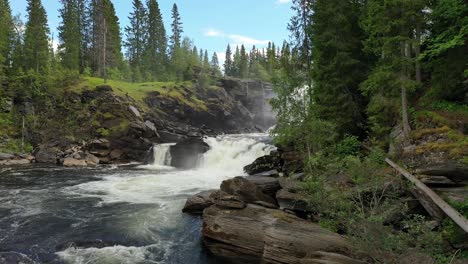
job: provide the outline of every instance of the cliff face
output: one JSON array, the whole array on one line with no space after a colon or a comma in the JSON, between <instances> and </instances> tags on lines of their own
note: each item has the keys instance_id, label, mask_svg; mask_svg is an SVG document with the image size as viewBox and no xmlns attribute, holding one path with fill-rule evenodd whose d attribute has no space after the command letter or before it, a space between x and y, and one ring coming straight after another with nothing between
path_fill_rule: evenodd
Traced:
<instances>
[{"instance_id":1,"label":"cliff face","mask_svg":"<svg viewBox=\"0 0 468 264\"><path fill-rule=\"evenodd\" d=\"M270 84L254 80L242 80L230 78L224 78L220 80L221 86L236 100L242 103L250 113L255 123L259 126L266 130L275 124L276 120L276 116L273 111L269 101L276 96Z\"/></svg>"},{"instance_id":2,"label":"cliff face","mask_svg":"<svg viewBox=\"0 0 468 264\"><path fill-rule=\"evenodd\" d=\"M220 79L215 86L201 87L195 84L170 84L157 87L151 84L132 84L112 82L92 87L91 81L72 89L66 89L63 93L52 98L46 103L35 103L32 111L23 111L27 115L36 117L33 122L27 121L26 139L33 144L36 162L84 165L130 161L143 161L148 151L154 143L176 143L188 138L225 133L234 133L257 132L265 130L273 124L267 97L272 95L270 85L261 82L232 79ZM27 110L25 106L33 104L29 102L24 102L12 108Z\"/></svg>"}]
</instances>

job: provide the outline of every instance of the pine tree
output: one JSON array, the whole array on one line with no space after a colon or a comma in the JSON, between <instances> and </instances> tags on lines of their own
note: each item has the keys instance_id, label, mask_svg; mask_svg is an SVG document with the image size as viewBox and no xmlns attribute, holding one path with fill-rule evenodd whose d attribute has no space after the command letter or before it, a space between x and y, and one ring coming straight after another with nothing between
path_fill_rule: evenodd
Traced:
<instances>
[{"instance_id":1,"label":"pine tree","mask_svg":"<svg viewBox=\"0 0 468 264\"><path fill-rule=\"evenodd\" d=\"M224 67L225 75L228 76L233 76L233 68L232 53L231 49L229 44L228 44L225 55L225 60Z\"/></svg>"},{"instance_id":2,"label":"pine tree","mask_svg":"<svg viewBox=\"0 0 468 264\"><path fill-rule=\"evenodd\" d=\"M181 39L183 31L181 19L178 9L177 5L174 3L172 10L172 19L173 21L171 25L172 30L172 34L170 38L171 49L172 53L178 48L181 46Z\"/></svg>"},{"instance_id":3,"label":"pine tree","mask_svg":"<svg viewBox=\"0 0 468 264\"><path fill-rule=\"evenodd\" d=\"M24 47L24 67L25 71L32 70L37 73L46 74L49 72L49 42L48 36L50 32L47 22L47 18L45 10L40 0L28 0L27 4L28 20L26 24Z\"/></svg>"},{"instance_id":4,"label":"pine tree","mask_svg":"<svg viewBox=\"0 0 468 264\"><path fill-rule=\"evenodd\" d=\"M159 6L158 2L155 0L149 0L148 5L148 38L145 50L145 56L144 63L148 68L152 75L157 78L161 78L165 74L167 66L167 42L166 31L164 25L162 15Z\"/></svg>"},{"instance_id":5,"label":"pine tree","mask_svg":"<svg viewBox=\"0 0 468 264\"><path fill-rule=\"evenodd\" d=\"M323 0L316 0L312 7L314 11L311 28L313 43L312 55L313 61L312 77L314 84L313 97L318 117L322 119L331 121L336 124L339 133L359 135L364 127L363 108L359 88L359 84L365 79L368 69L366 63L367 59L362 50L362 43L365 35L359 26L358 19L362 5L357 1Z\"/></svg>"},{"instance_id":6,"label":"pine tree","mask_svg":"<svg viewBox=\"0 0 468 264\"><path fill-rule=\"evenodd\" d=\"M13 19L11 13L11 9L8 0L0 0L0 89L2 86L2 84L5 80L8 74L8 71L10 67L12 58L12 53L15 39L14 36L14 26Z\"/></svg>"},{"instance_id":7,"label":"pine tree","mask_svg":"<svg viewBox=\"0 0 468 264\"><path fill-rule=\"evenodd\" d=\"M146 45L146 41L148 36L147 15L146 10L141 0L133 0L133 11L130 15L129 19L130 25L125 28L126 38L125 46L127 49L127 57L129 61L131 67L134 68L141 65L144 54L144 49ZM152 4L150 0L149 5Z\"/></svg>"},{"instance_id":8,"label":"pine tree","mask_svg":"<svg viewBox=\"0 0 468 264\"><path fill-rule=\"evenodd\" d=\"M59 10L61 19L62 19L60 26L58 28L59 34L60 44L58 48L59 55L61 58L61 63L65 68L78 71L80 68L80 59L81 53L80 51L82 42L80 24L80 4L78 0L61 0L62 4L62 8Z\"/></svg>"}]
</instances>

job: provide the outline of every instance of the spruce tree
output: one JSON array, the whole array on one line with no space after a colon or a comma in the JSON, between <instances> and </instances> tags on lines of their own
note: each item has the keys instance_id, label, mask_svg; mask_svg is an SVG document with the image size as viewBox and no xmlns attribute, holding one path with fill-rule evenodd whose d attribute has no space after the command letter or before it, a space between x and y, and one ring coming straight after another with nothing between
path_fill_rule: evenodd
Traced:
<instances>
[{"instance_id":1,"label":"spruce tree","mask_svg":"<svg viewBox=\"0 0 468 264\"><path fill-rule=\"evenodd\" d=\"M233 74L233 68L232 53L230 45L228 44L225 55L225 60L224 67L225 75L228 76L232 76Z\"/></svg>"},{"instance_id":2,"label":"spruce tree","mask_svg":"<svg viewBox=\"0 0 468 264\"><path fill-rule=\"evenodd\" d=\"M93 0L91 7L92 34L93 38L92 43L92 51L93 57L92 70L97 76L107 78L107 70L109 67L114 68L122 67L123 57L121 50L121 39L119 21L116 15L114 6L110 0Z\"/></svg>"},{"instance_id":3,"label":"spruce tree","mask_svg":"<svg viewBox=\"0 0 468 264\"><path fill-rule=\"evenodd\" d=\"M183 31L181 19L178 9L177 5L174 3L172 10L172 25L171 23L172 34L170 38L170 42L172 54L177 48L180 48L181 44L181 40Z\"/></svg>"},{"instance_id":4,"label":"spruce tree","mask_svg":"<svg viewBox=\"0 0 468 264\"><path fill-rule=\"evenodd\" d=\"M239 70L238 68L239 73L238 74L240 78L247 78L248 74L248 56L245 49L244 45L241 45L239 61Z\"/></svg>"},{"instance_id":5,"label":"spruce tree","mask_svg":"<svg viewBox=\"0 0 468 264\"><path fill-rule=\"evenodd\" d=\"M45 10L40 0L28 0L27 4L28 20L26 24L24 43L24 69L27 71L32 70L37 73L46 74L49 72L49 41L48 36L50 32L47 22L47 18Z\"/></svg>"},{"instance_id":6,"label":"spruce tree","mask_svg":"<svg viewBox=\"0 0 468 264\"><path fill-rule=\"evenodd\" d=\"M82 41L80 25L80 4L78 0L61 0L62 4L62 8L59 10L62 21L58 28L59 34L60 44L58 47L62 66L68 69L78 71L80 68L80 61L81 52L80 52Z\"/></svg>"},{"instance_id":7,"label":"spruce tree","mask_svg":"<svg viewBox=\"0 0 468 264\"><path fill-rule=\"evenodd\" d=\"M236 49L233 58L232 76L235 77L240 77L239 71L240 67L241 59L239 46L236 46Z\"/></svg>"},{"instance_id":8,"label":"spruce tree","mask_svg":"<svg viewBox=\"0 0 468 264\"><path fill-rule=\"evenodd\" d=\"M141 0L133 0L133 11L134 12L130 13L129 20L130 24L125 28L126 38L125 46L127 49L127 57L132 68L138 67L141 65L144 54L144 49L146 45L146 41L148 36L147 15L146 10ZM149 4L151 5L151 0Z\"/></svg>"},{"instance_id":9,"label":"spruce tree","mask_svg":"<svg viewBox=\"0 0 468 264\"><path fill-rule=\"evenodd\" d=\"M376 136L387 135L399 114L405 137L409 137L410 127L408 109L408 96L420 84L413 78L417 75L414 72L415 59L411 48L415 40L415 28L418 24L414 19L419 19L425 6L424 1L408 0L394 0L390 1L378 0L372 0L367 3L365 15L361 23L368 36L365 42L365 49L375 56L379 58L369 77L361 86L362 91L371 98L368 108L371 129ZM399 113L395 112L399 105Z\"/></svg>"},{"instance_id":10,"label":"spruce tree","mask_svg":"<svg viewBox=\"0 0 468 264\"><path fill-rule=\"evenodd\" d=\"M209 59L208 52L209 51L205 50L203 60L203 66L205 69L209 69L210 68L210 64Z\"/></svg>"},{"instance_id":11,"label":"spruce tree","mask_svg":"<svg viewBox=\"0 0 468 264\"><path fill-rule=\"evenodd\" d=\"M165 74L167 66L167 42L166 31L163 22L162 16L158 2L155 0L149 0L148 3L148 39L146 43L144 64L148 69L151 75L159 79Z\"/></svg>"},{"instance_id":12,"label":"spruce tree","mask_svg":"<svg viewBox=\"0 0 468 264\"><path fill-rule=\"evenodd\" d=\"M1 87L6 78L11 64L12 54L15 39L14 36L14 26L13 19L11 13L11 9L8 0L0 0L0 87Z\"/></svg>"},{"instance_id":13,"label":"spruce tree","mask_svg":"<svg viewBox=\"0 0 468 264\"><path fill-rule=\"evenodd\" d=\"M218 56L216 52L214 52L210 63L212 65L210 66L216 69L219 69L219 61Z\"/></svg>"},{"instance_id":14,"label":"spruce tree","mask_svg":"<svg viewBox=\"0 0 468 264\"><path fill-rule=\"evenodd\" d=\"M313 61L312 77L314 82L313 97L318 117L335 123L339 132L343 135L346 133L359 135L364 127L363 108L359 88L359 84L365 79L368 68L366 64L367 58L362 51L362 43L364 39L364 32L360 29L358 20L362 6L358 1L316 0L312 7L314 11L311 28L313 43L312 55Z\"/></svg>"}]
</instances>

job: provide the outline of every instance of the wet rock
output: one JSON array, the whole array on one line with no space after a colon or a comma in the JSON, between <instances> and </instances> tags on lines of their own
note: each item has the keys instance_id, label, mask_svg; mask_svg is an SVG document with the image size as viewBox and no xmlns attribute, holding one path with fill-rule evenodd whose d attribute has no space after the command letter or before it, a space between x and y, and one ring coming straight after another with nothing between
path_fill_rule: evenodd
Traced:
<instances>
[{"instance_id":1,"label":"wet rock","mask_svg":"<svg viewBox=\"0 0 468 264\"><path fill-rule=\"evenodd\" d=\"M7 153L0 153L0 160L5 160L12 159L16 156L15 155Z\"/></svg>"},{"instance_id":2,"label":"wet rock","mask_svg":"<svg viewBox=\"0 0 468 264\"><path fill-rule=\"evenodd\" d=\"M272 197L275 197L276 192L281 189L281 187L277 178L268 177L264 176L250 176L245 178L256 185L263 193L268 195Z\"/></svg>"},{"instance_id":3,"label":"wet rock","mask_svg":"<svg viewBox=\"0 0 468 264\"><path fill-rule=\"evenodd\" d=\"M276 201L271 197L262 192L263 191L259 188L252 182L248 180L243 177L236 177L231 179L223 181L220 188L222 191L240 198L238 199L247 203L252 203L256 201L261 201L266 202L272 204L276 204Z\"/></svg>"},{"instance_id":4,"label":"wet rock","mask_svg":"<svg viewBox=\"0 0 468 264\"><path fill-rule=\"evenodd\" d=\"M121 159L121 158L124 154L125 153L121 150L119 149L115 149L111 151L109 155L112 160L117 160Z\"/></svg>"},{"instance_id":5,"label":"wet rock","mask_svg":"<svg viewBox=\"0 0 468 264\"><path fill-rule=\"evenodd\" d=\"M244 201L240 200L237 196L229 195L225 194L216 199L215 198L214 204L218 207L230 209L242 209L246 207L247 205Z\"/></svg>"},{"instance_id":6,"label":"wet rock","mask_svg":"<svg viewBox=\"0 0 468 264\"><path fill-rule=\"evenodd\" d=\"M253 163L248 165L244 167L244 171L250 175L256 174L269 171L280 169L282 165L280 164L282 163L280 158L278 154L274 154L266 155L256 159Z\"/></svg>"},{"instance_id":7,"label":"wet rock","mask_svg":"<svg viewBox=\"0 0 468 264\"><path fill-rule=\"evenodd\" d=\"M267 172L262 172L251 175L252 176L257 176L274 177L279 177L279 173L278 170L274 169L275 170L265 171Z\"/></svg>"},{"instance_id":8,"label":"wet rock","mask_svg":"<svg viewBox=\"0 0 468 264\"><path fill-rule=\"evenodd\" d=\"M210 196L214 191L215 190L210 190L208 191L204 191L196 194L187 199L183 209L182 208L182 212L192 214L199 215L197 214L202 214L204 209L209 207L210 206L214 204L213 200Z\"/></svg>"},{"instance_id":9,"label":"wet rock","mask_svg":"<svg viewBox=\"0 0 468 264\"><path fill-rule=\"evenodd\" d=\"M86 164L90 166L94 166L98 165L100 161L99 160L97 157L89 153L86 153L85 156L85 160Z\"/></svg>"},{"instance_id":10,"label":"wet rock","mask_svg":"<svg viewBox=\"0 0 468 264\"><path fill-rule=\"evenodd\" d=\"M36 162L41 163L47 163L56 164L57 162L57 155L58 155L60 151L58 149L54 148L50 148L46 146L39 146L38 150L35 152L35 156Z\"/></svg>"},{"instance_id":11,"label":"wet rock","mask_svg":"<svg viewBox=\"0 0 468 264\"><path fill-rule=\"evenodd\" d=\"M224 209L216 206L212 206L206 209L203 214L204 223L202 232L205 244L209 251L216 256L225 258L235 263L322 263L347 264L362 263L355 257L363 257L361 253L357 253L344 238L317 225L281 211L249 204L246 208L235 210Z\"/></svg>"},{"instance_id":12,"label":"wet rock","mask_svg":"<svg viewBox=\"0 0 468 264\"><path fill-rule=\"evenodd\" d=\"M187 138L187 136L166 131L158 131L160 138L161 141L165 143L181 142L182 141Z\"/></svg>"},{"instance_id":13,"label":"wet rock","mask_svg":"<svg viewBox=\"0 0 468 264\"><path fill-rule=\"evenodd\" d=\"M72 158L65 158L63 161L63 166L68 167L82 167L87 166L87 164L85 160L80 160Z\"/></svg>"},{"instance_id":14,"label":"wet rock","mask_svg":"<svg viewBox=\"0 0 468 264\"><path fill-rule=\"evenodd\" d=\"M171 166L178 168L190 169L196 167L197 164L202 154L206 152L210 149L209 145L200 138L188 138L178 143L170 148L170 152L172 160L171 161Z\"/></svg>"}]
</instances>

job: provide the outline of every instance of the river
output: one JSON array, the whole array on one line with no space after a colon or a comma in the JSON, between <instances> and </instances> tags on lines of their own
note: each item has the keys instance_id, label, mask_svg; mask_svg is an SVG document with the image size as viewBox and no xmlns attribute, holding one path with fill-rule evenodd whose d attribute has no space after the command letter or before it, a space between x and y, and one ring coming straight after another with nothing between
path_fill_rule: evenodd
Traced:
<instances>
[{"instance_id":1,"label":"river","mask_svg":"<svg viewBox=\"0 0 468 264\"><path fill-rule=\"evenodd\" d=\"M103 166L83 169L40 166L9 168L0 168L0 252L13 252L27 257L38 263L110 263L216 263L203 249L201 238L201 218L184 214L181 211L187 197L203 190L216 189L224 179L244 174L243 167L261 156L269 153L274 148L269 143L269 137L264 134L246 134L244 135L229 135L204 139L212 148L200 158L198 168L191 170L180 170L167 166L170 160L169 145L159 145L154 148L155 159L152 165Z\"/></svg>"}]
</instances>

